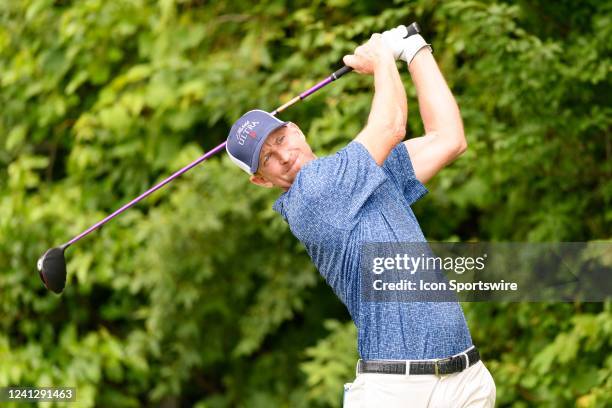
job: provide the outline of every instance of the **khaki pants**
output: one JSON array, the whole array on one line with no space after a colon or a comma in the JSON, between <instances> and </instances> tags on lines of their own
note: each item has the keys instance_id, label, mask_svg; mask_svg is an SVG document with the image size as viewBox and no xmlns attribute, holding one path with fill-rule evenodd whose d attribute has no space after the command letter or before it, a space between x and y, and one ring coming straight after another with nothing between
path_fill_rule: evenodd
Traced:
<instances>
[{"instance_id":1,"label":"khaki pants","mask_svg":"<svg viewBox=\"0 0 612 408\"><path fill-rule=\"evenodd\" d=\"M478 362L460 373L439 376L431 375L407 375L385 374L359 374L353 383L345 384L343 408L401 408L410 407L453 408L457 407L482 408L494 407L496 392L494 380L482 361Z\"/></svg>"}]
</instances>

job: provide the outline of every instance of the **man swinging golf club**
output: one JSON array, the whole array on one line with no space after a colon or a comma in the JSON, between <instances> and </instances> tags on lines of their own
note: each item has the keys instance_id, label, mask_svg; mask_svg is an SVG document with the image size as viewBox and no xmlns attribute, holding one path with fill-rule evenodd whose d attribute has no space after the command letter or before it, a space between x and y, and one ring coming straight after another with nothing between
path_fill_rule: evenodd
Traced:
<instances>
[{"instance_id":1,"label":"man swinging golf club","mask_svg":"<svg viewBox=\"0 0 612 408\"><path fill-rule=\"evenodd\" d=\"M425 238L410 206L428 191L423 185L467 148L458 107L436 63L429 46L419 34L407 36L406 27L400 27L375 35L344 58L344 63L358 73L374 76L374 95L367 124L345 148L330 156L316 158L299 127L261 110L248 111L232 127L227 140L226 148L233 162L248 173L253 184L265 187L279 187L284 191L273 206L288 223L292 232L304 245L319 271L348 309L358 329L358 346L360 357L354 382L345 386L344 407L493 407L495 399L495 384L474 346L460 305L455 302L367 302L361 299L358 280L361 244L369 242L425 242ZM406 63L417 91L420 112L426 135L404 141L407 117L406 94L395 62L398 58Z\"/></svg>"}]
</instances>

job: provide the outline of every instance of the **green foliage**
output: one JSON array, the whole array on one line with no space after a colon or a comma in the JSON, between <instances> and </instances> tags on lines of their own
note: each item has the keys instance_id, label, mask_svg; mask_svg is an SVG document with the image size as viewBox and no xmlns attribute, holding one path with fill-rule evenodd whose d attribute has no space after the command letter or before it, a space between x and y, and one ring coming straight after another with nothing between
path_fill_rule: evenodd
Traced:
<instances>
[{"instance_id":1,"label":"green foliage","mask_svg":"<svg viewBox=\"0 0 612 408\"><path fill-rule=\"evenodd\" d=\"M45 291L35 271L35 261L49 247L59 245L160 180L223 141L232 122L243 112L255 107L271 110L337 69L342 56L375 32L409 21L418 20L460 105L470 149L432 182L429 195L414 208L427 237L432 240L575 241L610 239L612 220L612 109L610 105L612 14L608 2L481 1L307 2L206 2L194 0L26 0L0 0L0 385L76 386L80 406L194 405L200 407L338 406L344 382L351 382L356 358L354 328L345 311L320 278L304 250L271 207L279 192L256 188L222 155L183 176L67 251L69 276L66 290L60 298ZM463 304L473 337L496 380L499 406L555 406L604 407L612 401L612 311L607 304ZM372 95L371 78L350 74L282 115L301 125L318 155L334 152L353 138L367 119ZM405 68L401 73L409 94L409 136L421 135L414 89Z\"/></svg>"},{"instance_id":2,"label":"green foliage","mask_svg":"<svg viewBox=\"0 0 612 408\"><path fill-rule=\"evenodd\" d=\"M308 397L311 402L329 406L335 406L341 397L344 383L349 382L347 379L354 377L356 362L359 357L355 345L355 339L357 335L357 330L352 322L342 324L335 320L326 320L324 325L331 333L312 347L306 349L305 353L308 361L304 362L301 367L308 379L309 392Z\"/></svg>"}]
</instances>

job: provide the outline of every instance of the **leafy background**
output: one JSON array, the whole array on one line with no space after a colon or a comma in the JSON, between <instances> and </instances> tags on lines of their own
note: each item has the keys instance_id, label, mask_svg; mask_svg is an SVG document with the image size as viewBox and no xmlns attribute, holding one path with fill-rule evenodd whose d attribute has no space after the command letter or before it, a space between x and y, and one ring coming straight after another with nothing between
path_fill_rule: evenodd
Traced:
<instances>
[{"instance_id":1,"label":"leafy background","mask_svg":"<svg viewBox=\"0 0 612 408\"><path fill-rule=\"evenodd\" d=\"M93 0L0 0L0 385L76 386L80 406L339 407L343 383L352 380L356 355L355 330L345 310L319 276L302 246L270 207L279 192L256 188L222 155L183 176L67 251L69 275L65 292L60 298L43 289L34 265L45 249L66 241L163 178L223 141L232 122L246 110L257 107L271 110L338 68L342 57L374 32L418 20L460 105L469 143L468 152L429 184L431 193L414 207L429 240L536 242L610 240L612 220L611 2L595 1L303 1ZM608 303L463 304L472 334L497 382L498 406L604 407L612 401L612 306ZM318 155L330 154L350 141L367 119L372 92L372 78L351 74L281 115L301 125ZM414 90L405 67L401 73L409 95L409 137L422 134Z\"/></svg>"}]
</instances>

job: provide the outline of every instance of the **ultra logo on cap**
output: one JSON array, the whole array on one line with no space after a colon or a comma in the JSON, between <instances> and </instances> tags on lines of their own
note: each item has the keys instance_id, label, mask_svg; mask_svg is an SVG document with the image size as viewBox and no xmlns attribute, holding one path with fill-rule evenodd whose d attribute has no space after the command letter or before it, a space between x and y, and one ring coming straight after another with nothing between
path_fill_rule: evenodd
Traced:
<instances>
[{"instance_id":1,"label":"ultra logo on cap","mask_svg":"<svg viewBox=\"0 0 612 408\"><path fill-rule=\"evenodd\" d=\"M260 122L247 120L246 122L239 127L236 133L238 144L243 145L246 141L248 136L255 139L257 134L253 129L258 126Z\"/></svg>"}]
</instances>

